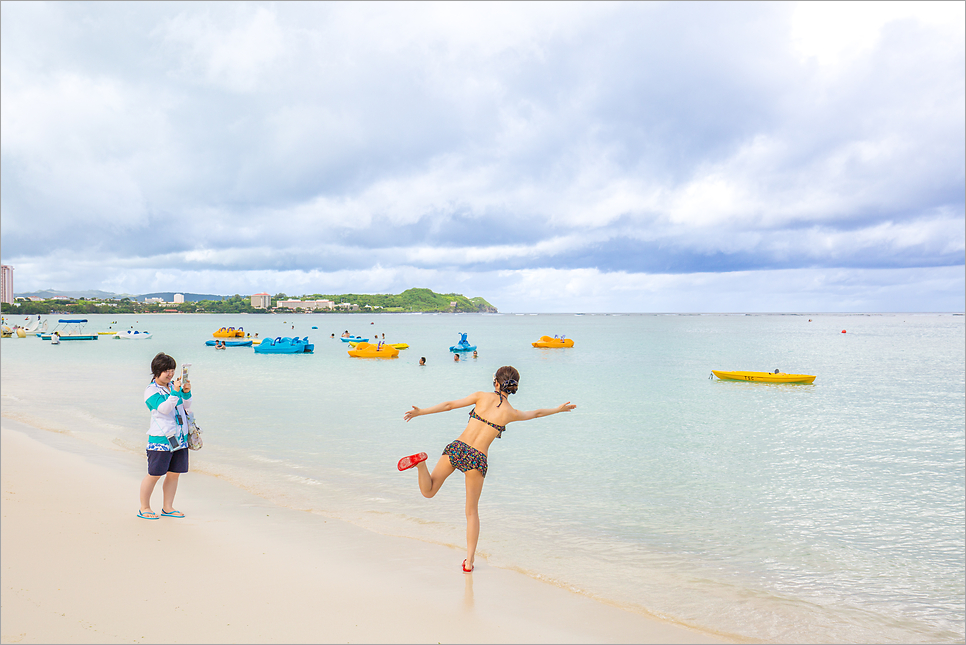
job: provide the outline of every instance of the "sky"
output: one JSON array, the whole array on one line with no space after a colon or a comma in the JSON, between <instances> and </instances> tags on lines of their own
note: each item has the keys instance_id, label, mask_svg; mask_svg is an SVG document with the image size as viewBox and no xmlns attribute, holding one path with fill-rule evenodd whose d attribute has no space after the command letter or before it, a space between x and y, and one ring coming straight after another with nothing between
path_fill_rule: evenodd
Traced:
<instances>
[{"instance_id":1,"label":"sky","mask_svg":"<svg viewBox=\"0 0 966 645\"><path fill-rule=\"evenodd\" d=\"M14 266L14 291L95 289L132 294L166 291L223 294L397 293L414 286L484 298L504 312L964 312L966 297L966 2L659 3L175 3L1 3L0 20L0 246L3 264Z\"/></svg>"}]
</instances>

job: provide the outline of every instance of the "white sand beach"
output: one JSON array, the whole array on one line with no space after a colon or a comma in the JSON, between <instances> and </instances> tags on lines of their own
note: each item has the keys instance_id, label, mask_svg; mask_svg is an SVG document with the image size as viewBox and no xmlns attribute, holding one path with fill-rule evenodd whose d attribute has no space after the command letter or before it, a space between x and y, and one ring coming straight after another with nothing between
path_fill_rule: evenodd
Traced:
<instances>
[{"instance_id":1,"label":"white sand beach","mask_svg":"<svg viewBox=\"0 0 966 645\"><path fill-rule=\"evenodd\" d=\"M480 561L474 574L460 572L461 553L452 548L381 534L317 515L280 507L215 477L190 472L182 477L176 505L187 518L147 521L136 517L138 486L144 472L143 459L122 450L92 457L89 445L75 452L58 449L34 439L21 423L4 417L0 431L2 463L2 590L0 606L3 643L214 642L555 642L720 643L721 638L630 611ZM60 435L58 442L82 441Z\"/></svg>"}]
</instances>

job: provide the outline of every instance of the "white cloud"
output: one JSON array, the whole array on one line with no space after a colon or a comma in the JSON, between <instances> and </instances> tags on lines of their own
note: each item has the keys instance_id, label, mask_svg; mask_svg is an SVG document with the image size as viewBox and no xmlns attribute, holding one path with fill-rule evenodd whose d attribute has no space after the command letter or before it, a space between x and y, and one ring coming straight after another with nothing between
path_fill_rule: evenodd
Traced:
<instances>
[{"instance_id":1,"label":"white cloud","mask_svg":"<svg viewBox=\"0 0 966 645\"><path fill-rule=\"evenodd\" d=\"M196 82L221 86L236 92L249 92L259 88L274 63L285 51L285 40L292 34L285 34L279 25L273 8L260 5L226 4L207 5L203 12L184 11L166 21L155 32L164 40L168 55L181 60L181 72Z\"/></svg>"},{"instance_id":2,"label":"white cloud","mask_svg":"<svg viewBox=\"0 0 966 645\"><path fill-rule=\"evenodd\" d=\"M795 52L804 59L813 58L825 66L837 65L869 52L878 44L883 27L896 20L911 19L936 30L962 36L966 22L966 5L961 2L931 1L849 1L811 0L796 3L791 20L791 38Z\"/></svg>"},{"instance_id":3,"label":"white cloud","mask_svg":"<svg viewBox=\"0 0 966 645\"><path fill-rule=\"evenodd\" d=\"M832 312L895 312L897 301L907 304L901 311L962 312L963 302L958 295L966 286L962 269L955 267L918 269L834 269L809 269L689 274L659 274L603 273L592 269L572 270L543 269L500 273L501 280L508 285L500 296L489 299L503 312L623 312L627 313ZM563 288L566 295L557 297Z\"/></svg>"}]
</instances>

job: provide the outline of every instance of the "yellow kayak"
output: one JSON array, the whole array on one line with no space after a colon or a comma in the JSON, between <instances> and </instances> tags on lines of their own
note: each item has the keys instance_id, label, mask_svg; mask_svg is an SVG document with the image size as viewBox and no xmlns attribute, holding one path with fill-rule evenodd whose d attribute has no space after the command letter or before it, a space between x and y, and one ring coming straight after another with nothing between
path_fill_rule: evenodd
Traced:
<instances>
[{"instance_id":1,"label":"yellow kayak","mask_svg":"<svg viewBox=\"0 0 966 645\"><path fill-rule=\"evenodd\" d=\"M748 381L755 382L778 383L812 383L817 376L811 375L761 372L743 371L726 371L712 370L712 374L722 380Z\"/></svg>"}]
</instances>

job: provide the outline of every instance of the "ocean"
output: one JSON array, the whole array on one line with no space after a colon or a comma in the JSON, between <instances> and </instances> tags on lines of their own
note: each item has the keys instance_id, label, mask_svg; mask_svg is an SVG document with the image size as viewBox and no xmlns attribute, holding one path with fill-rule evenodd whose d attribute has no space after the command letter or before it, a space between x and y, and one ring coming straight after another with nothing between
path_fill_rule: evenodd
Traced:
<instances>
[{"instance_id":1,"label":"ocean","mask_svg":"<svg viewBox=\"0 0 966 645\"><path fill-rule=\"evenodd\" d=\"M420 497L414 471L397 472L399 457L424 450L433 464L444 446L464 429L468 408L403 422L403 412L489 389L496 368L509 364L521 370L520 389L510 400L520 410L576 403L576 411L512 425L492 446L481 504L480 555L492 566L506 567L601 600L734 638L782 642L962 642L964 638L966 489L966 336L962 314L807 315L279 314L271 315L89 315L88 331L136 329L154 334L149 340L47 341L14 338L2 340L2 415L38 427L38 437L77 436L83 445L142 454L149 417L142 396L154 354L163 351L189 364L198 420L206 446L192 456L192 469L221 477L281 505L338 518L378 532L464 548L463 484L457 472L432 501ZM307 336L315 343L314 355L257 355L249 347L217 351L203 344L221 326L241 326L260 337ZM351 359L338 336L344 331L411 345L395 360ZM712 369L816 374L812 385L729 382L709 378ZM529 343L558 333L576 340L573 349L535 350ZM480 354L455 363L448 349L464 332Z\"/></svg>"}]
</instances>

